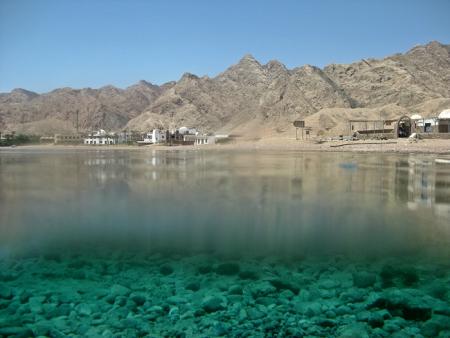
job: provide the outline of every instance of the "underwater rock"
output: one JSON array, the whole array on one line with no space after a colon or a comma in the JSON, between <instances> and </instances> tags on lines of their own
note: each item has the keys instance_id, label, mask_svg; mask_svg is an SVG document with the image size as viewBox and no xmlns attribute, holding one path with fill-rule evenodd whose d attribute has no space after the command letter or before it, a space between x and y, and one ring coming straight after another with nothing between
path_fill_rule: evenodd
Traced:
<instances>
[{"instance_id":1,"label":"underwater rock","mask_svg":"<svg viewBox=\"0 0 450 338\"><path fill-rule=\"evenodd\" d=\"M0 327L0 336L9 337L25 338L34 336L32 330L26 327Z\"/></svg>"},{"instance_id":2,"label":"underwater rock","mask_svg":"<svg viewBox=\"0 0 450 338\"><path fill-rule=\"evenodd\" d=\"M130 295L130 299L138 306L143 306L146 301L146 294L141 292L137 292L135 293L131 293Z\"/></svg>"},{"instance_id":3,"label":"underwater rock","mask_svg":"<svg viewBox=\"0 0 450 338\"><path fill-rule=\"evenodd\" d=\"M68 286L60 289L58 293L52 295L57 302L62 303L75 303L80 301L81 299L81 295L77 291L72 288Z\"/></svg>"},{"instance_id":4,"label":"underwater rock","mask_svg":"<svg viewBox=\"0 0 450 338\"><path fill-rule=\"evenodd\" d=\"M192 281L188 283L187 282L185 289L188 290L196 292L196 291L200 290L201 287L200 282L196 281Z\"/></svg>"},{"instance_id":5,"label":"underwater rock","mask_svg":"<svg viewBox=\"0 0 450 338\"><path fill-rule=\"evenodd\" d=\"M45 301L46 297L44 296L36 296L30 298L28 303L29 305L30 311L33 313L41 313L43 312L43 308L42 303Z\"/></svg>"},{"instance_id":6,"label":"underwater rock","mask_svg":"<svg viewBox=\"0 0 450 338\"><path fill-rule=\"evenodd\" d=\"M178 306L173 306L175 307L170 308L168 315L169 319L172 321L176 321L180 319L180 311Z\"/></svg>"},{"instance_id":7,"label":"underwater rock","mask_svg":"<svg viewBox=\"0 0 450 338\"><path fill-rule=\"evenodd\" d=\"M433 317L424 323L424 324L421 330L421 333L427 337L437 337L440 333L441 331L448 330L450 331L450 317L439 315L433 315Z\"/></svg>"},{"instance_id":8,"label":"underwater rock","mask_svg":"<svg viewBox=\"0 0 450 338\"><path fill-rule=\"evenodd\" d=\"M221 296L207 296L202 300L201 305L204 311L208 313L224 310L227 306L227 300L225 297Z\"/></svg>"},{"instance_id":9,"label":"underwater rock","mask_svg":"<svg viewBox=\"0 0 450 338\"><path fill-rule=\"evenodd\" d=\"M187 300L183 297L178 295L175 295L171 296L166 299L167 303L174 305L178 305L187 303Z\"/></svg>"},{"instance_id":10,"label":"underwater rock","mask_svg":"<svg viewBox=\"0 0 450 338\"><path fill-rule=\"evenodd\" d=\"M272 279L268 281L278 290L276 291L285 290L289 290L293 292L294 294L298 294L300 290L300 288L290 282L279 279Z\"/></svg>"},{"instance_id":11,"label":"underwater rock","mask_svg":"<svg viewBox=\"0 0 450 338\"><path fill-rule=\"evenodd\" d=\"M272 297L259 297L256 299L256 303L259 304L266 306L274 305L279 303L277 299Z\"/></svg>"},{"instance_id":12,"label":"underwater rock","mask_svg":"<svg viewBox=\"0 0 450 338\"><path fill-rule=\"evenodd\" d=\"M297 313L311 317L317 316L322 313L322 304L318 302L296 302L298 303L294 303L294 309Z\"/></svg>"},{"instance_id":13,"label":"underwater rock","mask_svg":"<svg viewBox=\"0 0 450 338\"><path fill-rule=\"evenodd\" d=\"M239 278L247 280L255 280L259 279L259 276L257 272L250 270L244 270L239 273Z\"/></svg>"},{"instance_id":14,"label":"underwater rock","mask_svg":"<svg viewBox=\"0 0 450 338\"><path fill-rule=\"evenodd\" d=\"M319 318L315 320L315 323L320 326L324 328L331 328L336 326L336 322L333 320L326 318Z\"/></svg>"},{"instance_id":15,"label":"underwater rock","mask_svg":"<svg viewBox=\"0 0 450 338\"><path fill-rule=\"evenodd\" d=\"M285 289L287 290L283 290L280 294L280 298L281 297L285 299L292 300L295 295L296 294L289 289Z\"/></svg>"},{"instance_id":16,"label":"underwater rock","mask_svg":"<svg viewBox=\"0 0 450 338\"><path fill-rule=\"evenodd\" d=\"M213 335L217 337L224 336L225 336L228 334L230 326L225 324L226 323L217 322L219 323L214 324L213 329Z\"/></svg>"},{"instance_id":17,"label":"underwater rock","mask_svg":"<svg viewBox=\"0 0 450 338\"><path fill-rule=\"evenodd\" d=\"M263 318L267 315L266 314L264 311L260 311L259 309L252 307L247 310L248 317L252 320L255 320Z\"/></svg>"},{"instance_id":18,"label":"underwater rock","mask_svg":"<svg viewBox=\"0 0 450 338\"><path fill-rule=\"evenodd\" d=\"M164 311L163 307L155 305L147 309L147 314L146 318L149 320L154 320L163 315L165 311Z\"/></svg>"},{"instance_id":19,"label":"underwater rock","mask_svg":"<svg viewBox=\"0 0 450 338\"><path fill-rule=\"evenodd\" d=\"M369 317L368 320L368 324L373 328L380 328L384 326L384 320L391 317L389 313L387 311L385 312L381 311L377 311L375 312L371 312ZM386 312L387 313L386 318L385 317Z\"/></svg>"},{"instance_id":20,"label":"underwater rock","mask_svg":"<svg viewBox=\"0 0 450 338\"><path fill-rule=\"evenodd\" d=\"M366 298L368 293L366 289L362 288L352 288L345 292L344 292L340 295L340 299L345 302L355 303L364 302Z\"/></svg>"},{"instance_id":21,"label":"underwater rock","mask_svg":"<svg viewBox=\"0 0 450 338\"><path fill-rule=\"evenodd\" d=\"M369 308L387 309L393 316L399 316L407 320L425 321L431 318L432 310L431 306L422 298L420 293L414 290L404 289L406 290L391 290L385 293L379 298L369 305Z\"/></svg>"},{"instance_id":22,"label":"underwater rock","mask_svg":"<svg viewBox=\"0 0 450 338\"><path fill-rule=\"evenodd\" d=\"M387 264L383 266L383 267L380 273L380 279L381 277L383 287L387 288L396 285L411 286L415 284L419 281L419 276L417 270L413 267L395 267L392 265Z\"/></svg>"},{"instance_id":23,"label":"underwater rock","mask_svg":"<svg viewBox=\"0 0 450 338\"><path fill-rule=\"evenodd\" d=\"M9 287L5 285L0 285L0 299L8 299L6 300L12 299L13 295L12 289Z\"/></svg>"},{"instance_id":24,"label":"underwater rock","mask_svg":"<svg viewBox=\"0 0 450 338\"><path fill-rule=\"evenodd\" d=\"M216 273L220 275L235 275L239 273L240 272L240 268L239 264L235 263L225 263L218 265L216 269L215 270Z\"/></svg>"},{"instance_id":25,"label":"underwater rock","mask_svg":"<svg viewBox=\"0 0 450 338\"><path fill-rule=\"evenodd\" d=\"M359 272L353 274L353 282L356 287L361 288L366 288L371 287L375 284L377 279L375 274L367 272Z\"/></svg>"},{"instance_id":26,"label":"underwater rock","mask_svg":"<svg viewBox=\"0 0 450 338\"><path fill-rule=\"evenodd\" d=\"M131 290L128 288L124 286L119 284L116 284L111 287L110 292L111 295L116 297L121 296L127 296L130 294Z\"/></svg>"},{"instance_id":27,"label":"underwater rock","mask_svg":"<svg viewBox=\"0 0 450 338\"><path fill-rule=\"evenodd\" d=\"M266 296L275 292L276 292L276 288L270 283L267 281L264 281L253 284L250 291L254 298L257 298L262 296Z\"/></svg>"},{"instance_id":28,"label":"underwater rock","mask_svg":"<svg viewBox=\"0 0 450 338\"><path fill-rule=\"evenodd\" d=\"M213 271L213 267L209 265L202 265L197 268L197 272L202 275L211 273Z\"/></svg>"},{"instance_id":29,"label":"underwater rock","mask_svg":"<svg viewBox=\"0 0 450 338\"><path fill-rule=\"evenodd\" d=\"M338 288L340 286L340 282L336 280L330 279L322 279L324 280L320 280L318 284L318 287L324 289L329 290Z\"/></svg>"},{"instance_id":30,"label":"underwater rock","mask_svg":"<svg viewBox=\"0 0 450 338\"><path fill-rule=\"evenodd\" d=\"M82 316L91 316L92 312L92 311L91 307L88 304L82 303L76 307L77 312Z\"/></svg>"},{"instance_id":31,"label":"underwater rock","mask_svg":"<svg viewBox=\"0 0 450 338\"><path fill-rule=\"evenodd\" d=\"M159 268L159 271L162 275L167 276L173 273L174 271L174 269L169 265L164 265Z\"/></svg>"},{"instance_id":32,"label":"underwater rock","mask_svg":"<svg viewBox=\"0 0 450 338\"><path fill-rule=\"evenodd\" d=\"M231 295L242 295L243 293L243 289L241 285L233 285L229 287L228 292Z\"/></svg>"},{"instance_id":33,"label":"underwater rock","mask_svg":"<svg viewBox=\"0 0 450 338\"><path fill-rule=\"evenodd\" d=\"M356 323L354 324L350 324L345 326L338 329L338 334L335 336L338 338L369 338L368 330L367 326L361 323Z\"/></svg>"}]
</instances>

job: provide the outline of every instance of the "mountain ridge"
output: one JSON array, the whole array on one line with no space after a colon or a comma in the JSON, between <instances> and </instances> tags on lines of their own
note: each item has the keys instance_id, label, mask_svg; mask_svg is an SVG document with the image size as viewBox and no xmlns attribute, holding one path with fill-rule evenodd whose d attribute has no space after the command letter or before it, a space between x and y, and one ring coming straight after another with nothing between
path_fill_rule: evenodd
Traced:
<instances>
[{"instance_id":1,"label":"mountain ridge","mask_svg":"<svg viewBox=\"0 0 450 338\"><path fill-rule=\"evenodd\" d=\"M348 64L331 64L321 68L311 65L305 65L289 69L276 59L262 64L250 54L246 54L235 64L213 77L184 73L178 81L172 81L159 86L143 80L123 89L109 85L96 89L88 88L74 89L69 87L56 89L47 93L39 94L23 89L15 89L9 93L0 93L0 117L7 129L44 134L58 130L62 132L74 132L76 112L79 116L80 129L85 131L100 128L114 130L148 130L155 127L171 128L183 125L194 126L206 131L216 131L233 132L245 129L245 125L256 128L277 130L281 135L295 119L306 119L315 114L330 114L329 118L315 119L317 131L330 131L330 119L337 125L342 124L337 113L330 113L330 109L346 109L342 114L342 121L353 114L370 116L378 109L389 115L421 109L428 110L427 102L432 108L428 114L433 114L450 96L450 46L433 41L425 45L415 46L405 53L399 53L380 59L367 58Z\"/></svg>"}]
</instances>

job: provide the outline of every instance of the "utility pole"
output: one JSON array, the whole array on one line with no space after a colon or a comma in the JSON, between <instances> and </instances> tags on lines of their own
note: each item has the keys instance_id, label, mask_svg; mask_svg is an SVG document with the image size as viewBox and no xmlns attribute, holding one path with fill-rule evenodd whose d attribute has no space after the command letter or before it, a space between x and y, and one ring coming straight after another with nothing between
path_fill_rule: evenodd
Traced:
<instances>
[{"instance_id":1,"label":"utility pole","mask_svg":"<svg viewBox=\"0 0 450 338\"><path fill-rule=\"evenodd\" d=\"M79 133L79 111L77 108L76 113L76 132L78 136Z\"/></svg>"}]
</instances>

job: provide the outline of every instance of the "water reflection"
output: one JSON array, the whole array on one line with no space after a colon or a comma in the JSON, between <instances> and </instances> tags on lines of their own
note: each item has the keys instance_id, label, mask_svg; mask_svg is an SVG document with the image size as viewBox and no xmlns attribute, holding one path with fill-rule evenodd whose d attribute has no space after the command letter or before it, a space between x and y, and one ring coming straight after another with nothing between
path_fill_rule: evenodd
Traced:
<instances>
[{"instance_id":1,"label":"water reflection","mask_svg":"<svg viewBox=\"0 0 450 338\"><path fill-rule=\"evenodd\" d=\"M166 248L185 251L206 250L235 253L250 252L261 254L279 253L289 255L331 252L365 254L412 251L436 247L436 240L448 244L450 237L450 170L448 166L435 164L432 157L382 154L236 152L170 151L110 151L27 152L10 150L0 152L0 246L3 251L60 244L69 245L83 243L94 245L111 243L157 250Z\"/></svg>"}]
</instances>

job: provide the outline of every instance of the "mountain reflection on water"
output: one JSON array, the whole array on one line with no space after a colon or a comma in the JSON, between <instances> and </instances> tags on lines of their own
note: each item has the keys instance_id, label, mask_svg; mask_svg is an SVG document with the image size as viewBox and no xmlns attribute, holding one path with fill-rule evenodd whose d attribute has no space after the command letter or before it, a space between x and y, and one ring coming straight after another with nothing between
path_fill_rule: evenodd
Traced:
<instances>
[{"instance_id":1,"label":"mountain reflection on water","mask_svg":"<svg viewBox=\"0 0 450 338\"><path fill-rule=\"evenodd\" d=\"M66 247L84 245L92 248L110 245L142 250L166 250L186 252L204 251L238 255L243 254L302 256L309 254L354 254L361 255L407 253L424 250L447 255L450 235L450 166L436 164L432 155L357 154L353 153L311 153L256 151L212 151L99 150L29 151L17 148L0 151L0 251L3 255L60 246Z\"/></svg>"}]
</instances>

